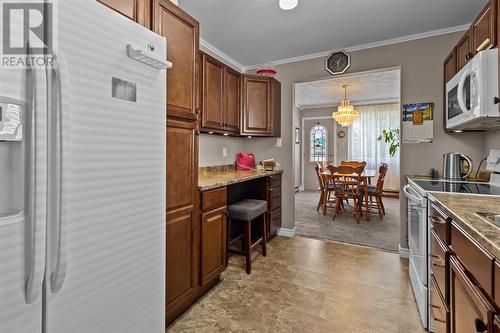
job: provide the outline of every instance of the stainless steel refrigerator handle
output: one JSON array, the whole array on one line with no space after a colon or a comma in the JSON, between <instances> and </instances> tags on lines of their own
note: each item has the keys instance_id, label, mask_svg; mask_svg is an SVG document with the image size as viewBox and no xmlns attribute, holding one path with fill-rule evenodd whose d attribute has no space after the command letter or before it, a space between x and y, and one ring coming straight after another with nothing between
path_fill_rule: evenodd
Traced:
<instances>
[{"instance_id":1,"label":"stainless steel refrigerator handle","mask_svg":"<svg viewBox=\"0 0 500 333\"><path fill-rule=\"evenodd\" d=\"M63 196L64 187L63 180L63 163L64 159L63 134L62 94L61 73L57 63L52 68L52 72L56 85L56 94L57 98L56 105L56 115L53 119L55 123L54 127L56 134L56 144L57 158L55 187L54 191L57 207L55 216L56 220L54 222L58 229L57 236L57 257L50 278L52 292L56 293L60 291L64 283L67 272L67 222L62 217L64 206L64 202L67 198Z\"/></svg>"},{"instance_id":2,"label":"stainless steel refrigerator handle","mask_svg":"<svg viewBox=\"0 0 500 333\"><path fill-rule=\"evenodd\" d=\"M36 144L37 131L36 110L36 98L37 94L36 83L36 76L35 72L31 66L29 66L27 76L27 92L32 95L28 97L26 105L30 110L25 113L26 124L31 128L25 128L25 133L29 133L26 150L26 166L28 178L26 190L26 228L26 235L28 242L26 258L27 262L27 277L25 287L25 300L27 304L32 304L37 300L42 286L43 276L44 271L37 266L37 250L40 246L39 243L45 240L38 236L39 230L36 221L36 163L37 159Z\"/></svg>"}]
</instances>

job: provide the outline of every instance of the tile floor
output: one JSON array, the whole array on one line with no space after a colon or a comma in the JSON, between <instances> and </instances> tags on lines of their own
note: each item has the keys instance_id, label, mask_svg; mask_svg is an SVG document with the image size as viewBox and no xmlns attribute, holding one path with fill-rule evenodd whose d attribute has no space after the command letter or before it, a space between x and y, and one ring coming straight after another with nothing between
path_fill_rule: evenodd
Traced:
<instances>
[{"instance_id":1,"label":"tile floor","mask_svg":"<svg viewBox=\"0 0 500 333\"><path fill-rule=\"evenodd\" d=\"M408 262L399 258L397 254L361 247L301 237L289 238L278 237L269 242L268 257L263 257L256 252L251 275L246 275L243 268L243 260L239 257L231 257L229 266L222 276L223 280L204 297L167 329L168 333L183 332L345 332L416 333L425 332L421 326L408 277Z\"/></svg>"}]
</instances>

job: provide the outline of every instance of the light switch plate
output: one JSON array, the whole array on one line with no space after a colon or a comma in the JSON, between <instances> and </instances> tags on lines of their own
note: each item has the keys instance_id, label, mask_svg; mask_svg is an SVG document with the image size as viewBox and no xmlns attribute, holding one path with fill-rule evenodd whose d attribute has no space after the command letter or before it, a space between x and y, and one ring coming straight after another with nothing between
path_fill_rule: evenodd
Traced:
<instances>
[{"instance_id":1,"label":"light switch plate","mask_svg":"<svg viewBox=\"0 0 500 333\"><path fill-rule=\"evenodd\" d=\"M223 147L222 151L223 157L227 157L228 153L228 151L226 147Z\"/></svg>"}]
</instances>

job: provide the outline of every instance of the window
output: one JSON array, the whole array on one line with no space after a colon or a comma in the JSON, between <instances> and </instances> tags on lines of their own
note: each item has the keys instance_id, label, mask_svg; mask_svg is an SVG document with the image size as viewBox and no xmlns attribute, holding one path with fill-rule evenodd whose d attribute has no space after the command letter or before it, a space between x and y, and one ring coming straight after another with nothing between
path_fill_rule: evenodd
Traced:
<instances>
[{"instance_id":1,"label":"window","mask_svg":"<svg viewBox=\"0 0 500 333\"><path fill-rule=\"evenodd\" d=\"M310 134L310 162L326 162L328 159L328 132L326 128L318 124L312 128Z\"/></svg>"}]
</instances>

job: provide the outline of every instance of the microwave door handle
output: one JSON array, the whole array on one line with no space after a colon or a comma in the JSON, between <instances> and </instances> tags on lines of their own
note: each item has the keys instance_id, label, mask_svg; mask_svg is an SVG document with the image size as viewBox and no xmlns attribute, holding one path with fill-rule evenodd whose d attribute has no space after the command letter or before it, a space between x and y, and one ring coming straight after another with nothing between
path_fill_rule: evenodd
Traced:
<instances>
[{"instance_id":1,"label":"microwave door handle","mask_svg":"<svg viewBox=\"0 0 500 333\"><path fill-rule=\"evenodd\" d=\"M458 87L458 102L461 110L464 114L468 114L472 111L468 109L467 108L465 100L465 97L463 93L465 82L467 78L472 72L471 68L467 68L464 72L460 79Z\"/></svg>"}]
</instances>

